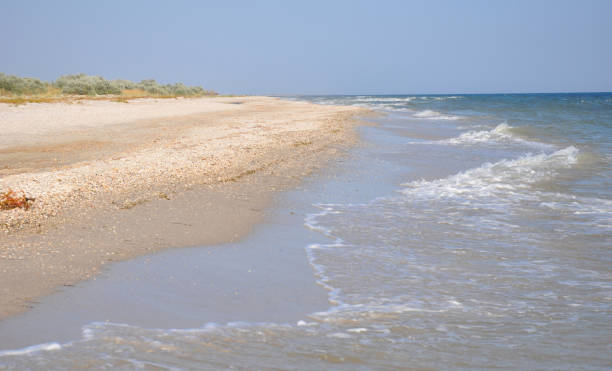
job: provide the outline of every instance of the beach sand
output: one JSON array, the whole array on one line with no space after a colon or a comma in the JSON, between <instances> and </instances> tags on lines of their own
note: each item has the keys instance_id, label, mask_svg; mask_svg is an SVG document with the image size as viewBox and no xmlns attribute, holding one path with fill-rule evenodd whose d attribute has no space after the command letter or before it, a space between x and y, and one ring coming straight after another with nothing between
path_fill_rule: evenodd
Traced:
<instances>
[{"instance_id":1,"label":"beach sand","mask_svg":"<svg viewBox=\"0 0 612 371\"><path fill-rule=\"evenodd\" d=\"M145 99L124 103L105 101L81 101L77 103L31 104L20 106L0 105L0 125L4 134L0 137L0 192L10 189L21 191L35 200L29 210L16 209L0 211L0 319L23 311L35 304L36 300L60 288L94 276L109 262L122 260L172 247L216 244L234 241L246 235L264 215L266 208L276 191L288 188L335 156L356 140L353 131L354 117L366 111L354 107L324 106L265 97L220 97L192 99Z\"/></svg>"}]
</instances>

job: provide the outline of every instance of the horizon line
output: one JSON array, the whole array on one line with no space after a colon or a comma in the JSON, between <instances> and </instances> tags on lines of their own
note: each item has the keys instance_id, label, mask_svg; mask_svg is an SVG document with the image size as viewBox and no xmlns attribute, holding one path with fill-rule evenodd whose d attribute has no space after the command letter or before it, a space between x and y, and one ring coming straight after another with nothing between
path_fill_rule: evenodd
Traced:
<instances>
[{"instance_id":1,"label":"horizon line","mask_svg":"<svg viewBox=\"0 0 612 371\"><path fill-rule=\"evenodd\" d=\"M527 94L536 95L570 94L612 94L612 90L608 91L570 91L548 92L520 92L476 93L395 93L373 94L362 93L356 94L341 94L337 93L325 94L266 94L244 94L247 95L261 95L278 97L291 96L447 96L464 95L462 96L471 95L529 95Z\"/></svg>"}]
</instances>

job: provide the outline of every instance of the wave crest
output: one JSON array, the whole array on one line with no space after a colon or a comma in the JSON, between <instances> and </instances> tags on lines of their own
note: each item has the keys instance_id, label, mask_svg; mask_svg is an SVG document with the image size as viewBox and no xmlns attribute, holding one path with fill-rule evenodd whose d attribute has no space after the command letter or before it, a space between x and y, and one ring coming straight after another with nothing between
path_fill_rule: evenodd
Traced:
<instances>
[{"instance_id":1,"label":"wave crest","mask_svg":"<svg viewBox=\"0 0 612 371\"><path fill-rule=\"evenodd\" d=\"M474 131L463 133L457 137L449 139L438 141L439 144L462 145L485 144L519 144L528 145L533 147L546 148L551 148L552 146L548 144L540 142L528 141L516 136L513 132L514 127L510 126L505 122L498 125L494 128L490 130Z\"/></svg>"},{"instance_id":2,"label":"wave crest","mask_svg":"<svg viewBox=\"0 0 612 371\"><path fill-rule=\"evenodd\" d=\"M504 160L494 163L487 163L479 167L445 178L432 181L426 181L422 180L404 184L407 188L402 191L405 195L430 197L439 198L461 196L468 194L476 194L482 196L519 191L528 187L532 184L550 179L556 175L560 170L569 168L578 162L578 148L570 146L550 154L526 155L514 160Z\"/></svg>"},{"instance_id":3,"label":"wave crest","mask_svg":"<svg viewBox=\"0 0 612 371\"><path fill-rule=\"evenodd\" d=\"M456 120L460 118L461 117L457 116L443 114L439 112L431 110L422 110L424 111L419 111L413 115L414 117L419 118L437 120Z\"/></svg>"}]
</instances>

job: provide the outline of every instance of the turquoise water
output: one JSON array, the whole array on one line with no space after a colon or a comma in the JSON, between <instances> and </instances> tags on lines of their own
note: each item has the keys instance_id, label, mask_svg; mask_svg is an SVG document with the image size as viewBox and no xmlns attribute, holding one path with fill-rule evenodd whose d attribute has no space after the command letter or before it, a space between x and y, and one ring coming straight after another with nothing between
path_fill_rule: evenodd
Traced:
<instances>
[{"instance_id":1,"label":"turquoise water","mask_svg":"<svg viewBox=\"0 0 612 371\"><path fill-rule=\"evenodd\" d=\"M314 275L328 293L329 309L310 314L295 323L209 323L202 317L202 327L172 330L144 328L128 324L92 323L83 328L83 338L66 344L52 343L0 354L0 369L97 367L102 368L192 369L196 368L279 369L611 369L612 360L612 94L550 94L504 95L293 97L322 104L349 104L372 108L383 113L374 126L360 129L364 141L337 170L337 177L294 196L308 201L304 227L320 236L294 248L304 249Z\"/></svg>"}]
</instances>

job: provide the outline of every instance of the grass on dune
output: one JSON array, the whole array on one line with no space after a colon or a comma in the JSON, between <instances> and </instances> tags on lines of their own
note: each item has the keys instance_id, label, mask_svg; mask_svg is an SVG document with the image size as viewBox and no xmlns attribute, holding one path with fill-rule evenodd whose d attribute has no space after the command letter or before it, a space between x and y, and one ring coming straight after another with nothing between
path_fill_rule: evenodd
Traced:
<instances>
[{"instance_id":1,"label":"grass on dune","mask_svg":"<svg viewBox=\"0 0 612 371\"><path fill-rule=\"evenodd\" d=\"M152 79L135 82L127 80L107 80L99 76L92 76L83 74L62 76L53 82L45 82L35 78L21 77L0 73L0 103L15 104L69 102L83 100L107 100L128 103L131 99L148 98L166 98L189 97L216 96L216 92L204 89L198 86L187 86L182 83L168 84L162 85Z\"/></svg>"}]
</instances>

